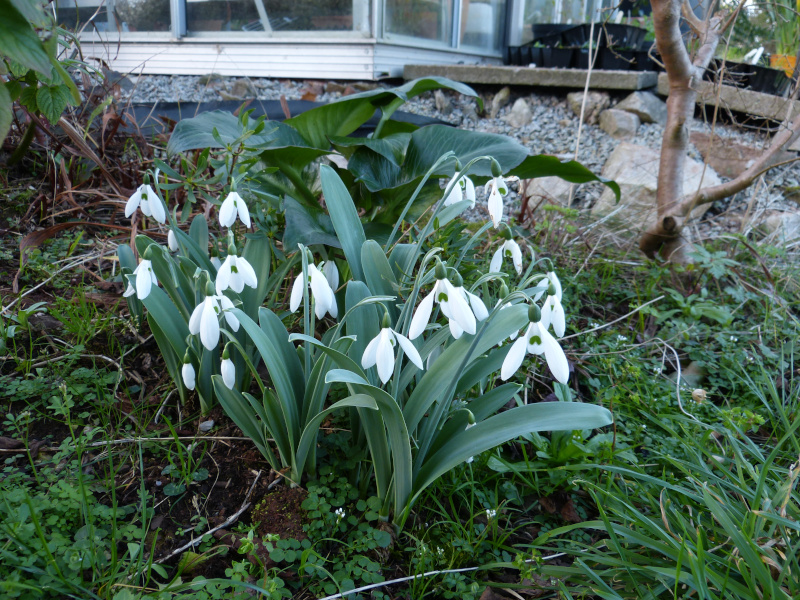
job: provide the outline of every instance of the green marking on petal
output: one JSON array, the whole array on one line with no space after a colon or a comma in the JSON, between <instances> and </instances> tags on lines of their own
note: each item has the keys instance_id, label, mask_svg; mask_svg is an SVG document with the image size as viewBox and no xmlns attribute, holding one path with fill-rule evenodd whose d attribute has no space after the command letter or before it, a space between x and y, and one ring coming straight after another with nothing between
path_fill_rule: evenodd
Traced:
<instances>
[{"instance_id":1,"label":"green marking on petal","mask_svg":"<svg viewBox=\"0 0 800 600\"><path fill-rule=\"evenodd\" d=\"M440 292L437 299L438 302L447 302L448 300L448 295L444 292Z\"/></svg>"},{"instance_id":2,"label":"green marking on petal","mask_svg":"<svg viewBox=\"0 0 800 600\"><path fill-rule=\"evenodd\" d=\"M541 344L541 338L538 336L532 336L529 341L530 346L531 345L536 345Z\"/></svg>"}]
</instances>

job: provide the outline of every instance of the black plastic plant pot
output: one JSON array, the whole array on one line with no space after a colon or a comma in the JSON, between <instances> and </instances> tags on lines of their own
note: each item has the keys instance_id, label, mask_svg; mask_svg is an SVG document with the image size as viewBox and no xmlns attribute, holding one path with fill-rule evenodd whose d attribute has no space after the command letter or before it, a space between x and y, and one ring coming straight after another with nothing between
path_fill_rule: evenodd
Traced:
<instances>
[{"instance_id":1,"label":"black plastic plant pot","mask_svg":"<svg viewBox=\"0 0 800 600\"><path fill-rule=\"evenodd\" d=\"M631 51L627 51L615 50L611 48L601 48L598 58L599 68L606 70L611 70L626 71L631 70L635 57L635 52Z\"/></svg>"},{"instance_id":2,"label":"black plastic plant pot","mask_svg":"<svg viewBox=\"0 0 800 600\"><path fill-rule=\"evenodd\" d=\"M724 61L717 59L712 59L704 75L704 79L717 83L739 88L746 88L750 86L750 79L755 73L755 69L753 65L728 61Z\"/></svg>"},{"instance_id":3,"label":"black plastic plant pot","mask_svg":"<svg viewBox=\"0 0 800 600\"><path fill-rule=\"evenodd\" d=\"M571 24L533 24L531 28L533 41L541 42L545 46L553 47L565 44L562 35L563 31L576 27Z\"/></svg>"},{"instance_id":4,"label":"black plastic plant pot","mask_svg":"<svg viewBox=\"0 0 800 600\"><path fill-rule=\"evenodd\" d=\"M582 24L563 31L562 33L563 45L570 47L581 47L589 41L590 33L590 25L586 24Z\"/></svg>"},{"instance_id":5,"label":"black plastic plant pot","mask_svg":"<svg viewBox=\"0 0 800 600\"><path fill-rule=\"evenodd\" d=\"M792 81L782 70L756 65L750 66L752 73L749 79L750 88L755 91L780 96L784 95L791 85Z\"/></svg>"},{"instance_id":6,"label":"black plastic plant pot","mask_svg":"<svg viewBox=\"0 0 800 600\"><path fill-rule=\"evenodd\" d=\"M542 67L542 48L533 46L527 46L528 53L527 58L526 66L532 64L538 67Z\"/></svg>"},{"instance_id":7,"label":"black plastic plant pot","mask_svg":"<svg viewBox=\"0 0 800 600\"><path fill-rule=\"evenodd\" d=\"M572 65L575 49L571 48L542 48L542 66L550 68L570 68Z\"/></svg>"},{"instance_id":8,"label":"black plastic plant pot","mask_svg":"<svg viewBox=\"0 0 800 600\"><path fill-rule=\"evenodd\" d=\"M601 45L612 48L640 48L648 31L639 27L628 25L606 23L598 26L602 31Z\"/></svg>"},{"instance_id":9,"label":"black plastic plant pot","mask_svg":"<svg viewBox=\"0 0 800 600\"><path fill-rule=\"evenodd\" d=\"M589 69L590 57L591 55L589 49L584 48L580 48L575 50L574 58L574 62L575 68L585 70Z\"/></svg>"},{"instance_id":10,"label":"black plastic plant pot","mask_svg":"<svg viewBox=\"0 0 800 600\"><path fill-rule=\"evenodd\" d=\"M634 63L631 67L637 71L658 71L658 64L651 58L648 50L640 50L634 52Z\"/></svg>"}]
</instances>

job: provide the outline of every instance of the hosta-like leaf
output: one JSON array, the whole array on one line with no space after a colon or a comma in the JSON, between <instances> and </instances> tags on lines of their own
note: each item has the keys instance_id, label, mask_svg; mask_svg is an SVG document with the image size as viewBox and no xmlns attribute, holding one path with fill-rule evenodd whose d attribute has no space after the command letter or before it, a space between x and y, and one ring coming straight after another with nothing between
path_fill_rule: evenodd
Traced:
<instances>
[{"instance_id":1,"label":"hosta-like leaf","mask_svg":"<svg viewBox=\"0 0 800 600\"><path fill-rule=\"evenodd\" d=\"M592 182L598 182L602 183L611 189L619 201L620 195L620 189L616 182L597 175L577 161L561 161L558 157L547 155L530 156L509 171L508 175L516 176L522 179L555 176L559 177L569 182L578 184Z\"/></svg>"},{"instance_id":2,"label":"hosta-like leaf","mask_svg":"<svg viewBox=\"0 0 800 600\"><path fill-rule=\"evenodd\" d=\"M283 240L284 247L288 252L292 252L298 248L298 244L309 246L317 244L322 244L341 249L341 244L336 234L330 217L320 208L311 208L286 195L284 199L285 219L286 225Z\"/></svg>"}]
</instances>

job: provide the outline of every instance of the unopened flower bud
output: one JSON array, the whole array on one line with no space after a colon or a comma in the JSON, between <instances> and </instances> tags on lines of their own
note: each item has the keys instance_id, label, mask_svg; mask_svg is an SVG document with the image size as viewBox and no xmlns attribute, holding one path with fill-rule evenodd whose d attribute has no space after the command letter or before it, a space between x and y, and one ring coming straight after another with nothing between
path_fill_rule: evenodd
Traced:
<instances>
[{"instance_id":1,"label":"unopened flower bud","mask_svg":"<svg viewBox=\"0 0 800 600\"><path fill-rule=\"evenodd\" d=\"M391 328L391 321L389 316L388 311L384 310L384 314L383 314L381 327L384 329L387 328Z\"/></svg>"},{"instance_id":2,"label":"unopened flower bud","mask_svg":"<svg viewBox=\"0 0 800 600\"><path fill-rule=\"evenodd\" d=\"M437 280L442 280L447 278L447 274L446 269L444 265L441 260L437 256L435 267L435 276Z\"/></svg>"},{"instance_id":3,"label":"unopened flower bud","mask_svg":"<svg viewBox=\"0 0 800 600\"><path fill-rule=\"evenodd\" d=\"M500 293L499 294L500 298L506 298L510 293L509 289L506 283L504 282L503 282L500 289Z\"/></svg>"},{"instance_id":4,"label":"unopened flower bud","mask_svg":"<svg viewBox=\"0 0 800 600\"><path fill-rule=\"evenodd\" d=\"M556 288L554 284L551 282L548 287L547 294L550 296L556 296L557 294Z\"/></svg>"},{"instance_id":5,"label":"unopened flower bud","mask_svg":"<svg viewBox=\"0 0 800 600\"><path fill-rule=\"evenodd\" d=\"M451 281L454 287L462 287L463 285L463 279L457 271L456 271L452 277Z\"/></svg>"},{"instance_id":6,"label":"unopened flower bud","mask_svg":"<svg viewBox=\"0 0 800 600\"><path fill-rule=\"evenodd\" d=\"M209 280L206 284L205 287L205 295L208 296L214 296L216 292L214 284Z\"/></svg>"},{"instance_id":7,"label":"unopened flower bud","mask_svg":"<svg viewBox=\"0 0 800 600\"><path fill-rule=\"evenodd\" d=\"M528 318L531 323L538 323L541 319L541 311L539 307L535 304L530 304L528 311Z\"/></svg>"}]
</instances>

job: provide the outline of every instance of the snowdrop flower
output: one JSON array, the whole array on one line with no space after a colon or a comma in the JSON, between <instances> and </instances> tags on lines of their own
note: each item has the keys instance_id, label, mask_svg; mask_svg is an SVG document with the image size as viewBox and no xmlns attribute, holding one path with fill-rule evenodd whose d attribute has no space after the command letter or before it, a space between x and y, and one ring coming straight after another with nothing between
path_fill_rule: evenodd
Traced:
<instances>
[{"instance_id":1,"label":"snowdrop flower","mask_svg":"<svg viewBox=\"0 0 800 600\"><path fill-rule=\"evenodd\" d=\"M438 303L443 314L456 325L455 331L465 331L470 334L474 334L476 330L475 316L465 295L455 288L446 277L446 270L441 261L437 257L435 271L436 282L432 290L420 303L412 319L409 329L409 339L413 340L422 334L430 318L433 308L434 300ZM454 329L451 325L451 332L455 334Z\"/></svg>"},{"instance_id":2,"label":"snowdrop flower","mask_svg":"<svg viewBox=\"0 0 800 600\"><path fill-rule=\"evenodd\" d=\"M194 391L196 383L196 376L195 371L189 357L188 350L184 356L182 370L181 372L183 381L186 388Z\"/></svg>"},{"instance_id":3,"label":"snowdrop flower","mask_svg":"<svg viewBox=\"0 0 800 600\"><path fill-rule=\"evenodd\" d=\"M546 281L550 281L548 285L552 285L554 288L555 294L560 302L562 298L562 287L560 282L557 276L554 271L549 271L541 278L537 282L537 286ZM542 296L544 293L543 291L537 293L533 299L536 303Z\"/></svg>"},{"instance_id":4,"label":"snowdrop flower","mask_svg":"<svg viewBox=\"0 0 800 600\"><path fill-rule=\"evenodd\" d=\"M322 268L321 270L325 277L331 289L335 292L339 286L339 271L332 259L321 263Z\"/></svg>"},{"instance_id":5,"label":"snowdrop flower","mask_svg":"<svg viewBox=\"0 0 800 600\"><path fill-rule=\"evenodd\" d=\"M143 214L148 217L152 216L158 222L164 224L166 221L166 212L164 206L152 187L148 184L141 184L127 202L125 209L125 216L130 217L137 208L140 208Z\"/></svg>"},{"instance_id":6,"label":"snowdrop flower","mask_svg":"<svg viewBox=\"0 0 800 600\"><path fill-rule=\"evenodd\" d=\"M322 319L327 311L335 319L338 315L338 309L334 293L326 277L314 264L309 262L307 268L307 280L306 285L310 285L315 305L315 312L317 319ZM304 286L302 271L295 280L292 289L290 297L290 312L296 312L303 300L303 294Z\"/></svg>"},{"instance_id":7,"label":"snowdrop flower","mask_svg":"<svg viewBox=\"0 0 800 600\"><path fill-rule=\"evenodd\" d=\"M503 204L503 196L507 195L509 190L502 176L502 171L498 162L494 159L492 159L491 167L493 178L490 182L486 184L489 193L488 204L488 211L492 220L494 228L498 228L503 216L504 209Z\"/></svg>"},{"instance_id":8,"label":"snowdrop flower","mask_svg":"<svg viewBox=\"0 0 800 600\"><path fill-rule=\"evenodd\" d=\"M522 275L522 252L518 244L512 238L510 229L506 228L502 234L505 240L503 244L494 254L490 264L490 272L497 273L501 272L502 261L505 256L511 258L513 265L518 275Z\"/></svg>"},{"instance_id":9,"label":"snowdrop flower","mask_svg":"<svg viewBox=\"0 0 800 600\"><path fill-rule=\"evenodd\" d=\"M217 271L221 268L222 264L218 256L214 255L210 256L210 261Z\"/></svg>"},{"instance_id":10,"label":"snowdrop flower","mask_svg":"<svg viewBox=\"0 0 800 600\"><path fill-rule=\"evenodd\" d=\"M481 299L477 296L469 292L463 288L463 280L459 274L455 273L453 280L453 288L458 293L467 301L476 319L479 321L485 320L489 315L487 308ZM464 331L456 321L451 319L449 322L451 333L455 339L459 339Z\"/></svg>"},{"instance_id":11,"label":"snowdrop flower","mask_svg":"<svg viewBox=\"0 0 800 600\"><path fill-rule=\"evenodd\" d=\"M221 296L223 290L230 288L237 293L241 293L245 285L253 288L257 288L257 278L254 269L245 258L236 256L234 247L218 269L216 280L216 293Z\"/></svg>"},{"instance_id":12,"label":"snowdrop flower","mask_svg":"<svg viewBox=\"0 0 800 600\"><path fill-rule=\"evenodd\" d=\"M233 362L230 358L230 354L228 348L230 344L227 344L223 350L221 366L221 375L224 383L229 390L234 388L236 375L235 374L235 367Z\"/></svg>"},{"instance_id":13,"label":"snowdrop flower","mask_svg":"<svg viewBox=\"0 0 800 600\"><path fill-rule=\"evenodd\" d=\"M555 333L558 338L563 337L565 332L565 313L560 300L556 292L555 286L551 283L548 290L548 295L546 300L541 309L542 313L541 321L546 330L552 324Z\"/></svg>"},{"instance_id":14,"label":"snowdrop flower","mask_svg":"<svg viewBox=\"0 0 800 600\"><path fill-rule=\"evenodd\" d=\"M142 260L132 274L135 278L135 288L128 280L128 286L123 296L126 297L132 296L134 292L139 300L145 299L150 293L153 284L158 285L157 280L152 268L152 264L150 260Z\"/></svg>"},{"instance_id":15,"label":"snowdrop flower","mask_svg":"<svg viewBox=\"0 0 800 600\"><path fill-rule=\"evenodd\" d=\"M214 295L212 287L211 293L194 309L189 322L189 331L193 336L199 333L202 344L209 350L213 350L217 346L220 337L219 316L221 312L224 314L226 321L233 331L238 331L240 325L238 320L229 310L234 308L233 302L225 296Z\"/></svg>"},{"instance_id":16,"label":"snowdrop flower","mask_svg":"<svg viewBox=\"0 0 800 600\"><path fill-rule=\"evenodd\" d=\"M398 343L411 362L421 370L424 368L421 357L412 342L406 337L390 328L388 313L384 313L382 328L379 334L369 342L363 354L361 364L364 369L377 366L378 375L383 384L387 383L392 376L395 363L395 345Z\"/></svg>"},{"instance_id":17,"label":"snowdrop flower","mask_svg":"<svg viewBox=\"0 0 800 600\"><path fill-rule=\"evenodd\" d=\"M169 250L173 252L177 251L179 248L177 240L173 230L171 228L168 232L167 241Z\"/></svg>"},{"instance_id":18,"label":"snowdrop flower","mask_svg":"<svg viewBox=\"0 0 800 600\"><path fill-rule=\"evenodd\" d=\"M512 345L501 367L501 378L505 381L515 374L521 365L527 353L538 354L544 354L547 364L556 380L563 384L567 383L569 376L569 365L563 350L555 339L547 330L541 321L541 310L534 304L529 307L529 323L525 335L516 340Z\"/></svg>"},{"instance_id":19,"label":"snowdrop flower","mask_svg":"<svg viewBox=\"0 0 800 600\"><path fill-rule=\"evenodd\" d=\"M473 208L476 200L475 188L473 182L467 177L462 175L460 166L457 161L456 166L456 171L452 179L448 183L449 187L453 181L457 181L444 201L443 206L449 206L465 200L469 200Z\"/></svg>"},{"instance_id":20,"label":"snowdrop flower","mask_svg":"<svg viewBox=\"0 0 800 600\"><path fill-rule=\"evenodd\" d=\"M251 222L248 208L245 202L239 194L235 191L231 191L221 205L219 211L219 221L221 226L226 227L231 227L236 220L237 216L246 228L251 228Z\"/></svg>"}]
</instances>

